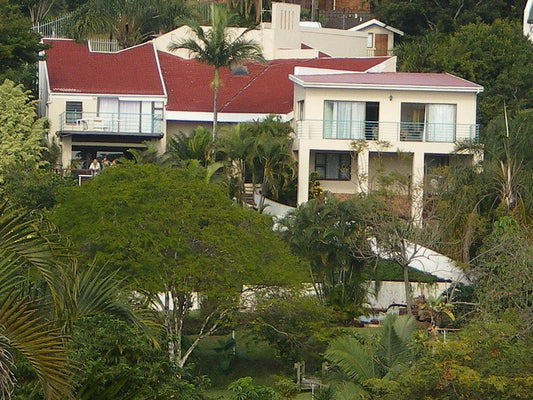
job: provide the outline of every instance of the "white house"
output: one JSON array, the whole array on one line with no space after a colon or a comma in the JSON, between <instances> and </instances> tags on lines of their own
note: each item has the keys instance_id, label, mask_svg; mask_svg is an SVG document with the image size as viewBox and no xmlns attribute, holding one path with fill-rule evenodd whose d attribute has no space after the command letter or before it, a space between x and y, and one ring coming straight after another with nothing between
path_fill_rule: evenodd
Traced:
<instances>
[{"instance_id":1,"label":"white house","mask_svg":"<svg viewBox=\"0 0 533 400\"><path fill-rule=\"evenodd\" d=\"M343 71L331 71L297 68L290 78L294 83L294 116L296 136L294 148L298 156L298 204L308 200L310 172L316 171L324 189L337 194L350 194L380 189L380 186L397 184L397 195L413 199L411 206L411 215L420 218L422 211L422 197L426 174L431 167L472 161L472 154L454 155L455 142L464 139L476 139L478 129L476 122L476 96L483 90L481 86L449 74L430 74L385 72L347 73ZM386 175L398 180L384 179Z\"/></svg>"},{"instance_id":2,"label":"white house","mask_svg":"<svg viewBox=\"0 0 533 400\"><path fill-rule=\"evenodd\" d=\"M376 19L372 19L349 29L349 31L361 32L367 34L367 42L366 44L368 56L385 56L392 55L395 41L395 35L403 36L404 32L386 24Z\"/></svg>"},{"instance_id":3,"label":"white house","mask_svg":"<svg viewBox=\"0 0 533 400\"><path fill-rule=\"evenodd\" d=\"M295 131L294 149L298 159L298 204L308 200L309 173L316 171L325 190L345 196L377 189L392 182L382 179L385 173L403 176L404 185L397 194L413 200L410 213L419 217L423 183L431 167L472 161L472 154L453 155L456 140L476 138L476 97L483 87L457 77L445 74L409 74L396 72L396 58L384 56L367 57L367 40L369 31L374 37L381 28L393 36L402 33L375 20L353 32L299 26L299 9L296 5L275 3L273 21L255 33L264 47L269 62L262 64L248 64L234 71L221 70L218 115L221 124L253 121L274 114L293 124ZM78 167L82 161L105 155L119 155L129 148L143 148L146 141L152 141L161 152L165 151L167 139L180 131L187 132L199 125L210 126L213 118L211 81L213 69L192 59L188 53L171 54L167 49L169 41L188 36L187 28L180 28L147 43L117 52L97 52L91 46L64 39L44 40L50 46L45 52L46 58L40 62L40 85L41 113L50 119L49 138L61 145L61 164L63 168Z\"/></svg>"}]
</instances>

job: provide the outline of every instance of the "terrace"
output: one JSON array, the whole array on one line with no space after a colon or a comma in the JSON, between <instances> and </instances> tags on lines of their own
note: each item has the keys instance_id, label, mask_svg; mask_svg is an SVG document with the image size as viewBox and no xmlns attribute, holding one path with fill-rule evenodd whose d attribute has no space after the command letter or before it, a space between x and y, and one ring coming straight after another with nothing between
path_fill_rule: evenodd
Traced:
<instances>
[{"instance_id":1,"label":"terrace","mask_svg":"<svg viewBox=\"0 0 533 400\"><path fill-rule=\"evenodd\" d=\"M109 135L142 137L151 138L161 138L163 135L163 125L161 115L153 114L129 113L114 113L66 111L60 114L59 132L59 136L85 135L109 136Z\"/></svg>"},{"instance_id":2,"label":"terrace","mask_svg":"<svg viewBox=\"0 0 533 400\"><path fill-rule=\"evenodd\" d=\"M356 140L375 140L393 142L429 142L452 143L461 140L476 140L479 135L479 124L440 123L420 122L399 122L340 120L301 120L296 122L295 133L299 139L333 139Z\"/></svg>"}]
</instances>

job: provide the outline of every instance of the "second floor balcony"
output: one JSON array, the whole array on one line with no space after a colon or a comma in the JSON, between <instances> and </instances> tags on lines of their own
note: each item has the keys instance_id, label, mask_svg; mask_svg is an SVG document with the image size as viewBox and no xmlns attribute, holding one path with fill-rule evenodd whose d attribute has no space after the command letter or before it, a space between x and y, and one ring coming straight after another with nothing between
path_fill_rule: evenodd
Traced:
<instances>
[{"instance_id":1,"label":"second floor balcony","mask_svg":"<svg viewBox=\"0 0 533 400\"><path fill-rule=\"evenodd\" d=\"M479 133L479 124L428 123L369 121L301 120L296 122L295 131L298 138L305 139L331 139L354 140L376 140L390 142L431 142L452 143L462 140L477 140Z\"/></svg>"},{"instance_id":2,"label":"second floor balcony","mask_svg":"<svg viewBox=\"0 0 533 400\"><path fill-rule=\"evenodd\" d=\"M62 136L77 135L108 135L131 136L138 136L158 138L163 136L163 123L161 115L151 114L129 113L104 113L67 111L60 114L59 133Z\"/></svg>"}]
</instances>

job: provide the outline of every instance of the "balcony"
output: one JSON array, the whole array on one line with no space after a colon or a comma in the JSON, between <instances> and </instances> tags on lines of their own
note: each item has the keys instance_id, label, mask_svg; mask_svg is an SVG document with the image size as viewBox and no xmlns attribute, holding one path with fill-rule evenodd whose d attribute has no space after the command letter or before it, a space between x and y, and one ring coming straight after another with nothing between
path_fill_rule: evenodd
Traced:
<instances>
[{"instance_id":1,"label":"balcony","mask_svg":"<svg viewBox=\"0 0 533 400\"><path fill-rule=\"evenodd\" d=\"M69 111L64 112L60 115L59 134L62 136L83 135L98 136L108 136L112 135L121 136L131 136L151 138L159 138L163 136L163 122L161 116L153 114L123 113L95 113L85 112Z\"/></svg>"},{"instance_id":2,"label":"balcony","mask_svg":"<svg viewBox=\"0 0 533 400\"><path fill-rule=\"evenodd\" d=\"M479 133L479 125L475 124L418 123L406 122L360 121L307 120L306 120L296 121L295 132L299 139L331 139L354 140L375 140L391 142L430 142L453 143L459 140L477 140Z\"/></svg>"}]
</instances>

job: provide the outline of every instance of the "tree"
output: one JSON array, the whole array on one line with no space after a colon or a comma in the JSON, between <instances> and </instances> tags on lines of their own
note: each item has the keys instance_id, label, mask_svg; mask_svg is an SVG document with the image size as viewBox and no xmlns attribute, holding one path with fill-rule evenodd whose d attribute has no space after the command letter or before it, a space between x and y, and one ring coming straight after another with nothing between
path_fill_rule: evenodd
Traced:
<instances>
[{"instance_id":1,"label":"tree","mask_svg":"<svg viewBox=\"0 0 533 400\"><path fill-rule=\"evenodd\" d=\"M212 148L213 144L211 140L211 134L205 127L197 126L190 135L181 132L170 139L167 152L165 157L168 163L177 163L190 160L198 160L203 167L208 165L211 158Z\"/></svg>"},{"instance_id":2,"label":"tree","mask_svg":"<svg viewBox=\"0 0 533 400\"><path fill-rule=\"evenodd\" d=\"M23 84L29 89L34 80L34 65L37 61L39 52L44 48L39 43L39 36L31 30L31 21L22 15L17 6L10 3L9 0L0 0L0 83L6 79L10 79Z\"/></svg>"},{"instance_id":3,"label":"tree","mask_svg":"<svg viewBox=\"0 0 533 400\"><path fill-rule=\"evenodd\" d=\"M45 119L36 119L35 109L34 109L36 102L30 100L30 94L20 85L16 85L7 79L0 87L0 182L3 182L7 170L18 164L32 164L36 167L39 166L40 157L46 148L44 145Z\"/></svg>"},{"instance_id":4,"label":"tree","mask_svg":"<svg viewBox=\"0 0 533 400\"><path fill-rule=\"evenodd\" d=\"M15 386L13 371L13 359L11 354L14 349L25 358L37 376L45 399L72 399L70 376L64 339L51 323L42 316L34 301L28 297L25 282L27 275L39 275L50 287L54 285L55 265L53 252L47 240L36 227L37 220L15 211L8 209L5 203L0 207L0 253L1 257L0 268L0 355L0 397L9 398Z\"/></svg>"},{"instance_id":5,"label":"tree","mask_svg":"<svg viewBox=\"0 0 533 400\"><path fill-rule=\"evenodd\" d=\"M98 399L103 400L150 399L168 398L184 400L196 399L194 386L182 380L177 379L175 369L170 362L164 349L151 343L142 330L135 326L108 315L94 315L81 318L76 322L73 328L69 345L73 362L80 366L76 376L77 399L82 400Z\"/></svg>"},{"instance_id":6,"label":"tree","mask_svg":"<svg viewBox=\"0 0 533 400\"><path fill-rule=\"evenodd\" d=\"M85 4L81 5L73 14L70 34L77 40L86 40L96 36L116 40L122 48L126 48L143 42L151 35L158 32L163 25L168 26L168 18L173 16L171 12L185 12L186 8L181 1L182 7L174 7L178 2L172 2L141 0L134 1L124 0L88 0Z\"/></svg>"},{"instance_id":7,"label":"tree","mask_svg":"<svg viewBox=\"0 0 533 400\"><path fill-rule=\"evenodd\" d=\"M454 74L484 86L484 91L480 96L479 108L480 122L485 125L496 116L500 114L505 101L510 112L533 107L533 70L528 67L533 56L533 44L523 36L521 24L517 21L496 20L491 24L478 22L466 25L445 38L435 35L411 41L400 46L399 53L400 67L401 71L421 72L445 72ZM410 61L404 65L404 60Z\"/></svg>"},{"instance_id":8,"label":"tree","mask_svg":"<svg viewBox=\"0 0 533 400\"><path fill-rule=\"evenodd\" d=\"M228 175L232 187L231 196L242 202L244 201L244 184L246 180L260 184L262 200L258 208L261 208L266 196L278 200L281 193L288 188L295 176L296 162L292 149L292 140L290 136L292 129L289 124L282 122L276 116L269 116L265 120L231 126L224 129L217 143L218 157L222 157L229 162Z\"/></svg>"},{"instance_id":9,"label":"tree","mask_svg":"<svg viewBox=\"0 0 533 400\"><path fill-rule=\"evenodd\" d=\"M411 219L406 219L398 216L395 212L390 210L385 203L376 202L372 210L364 215L363 218L368 228L367 233L374 243L375 247L373 257L389 259L402 268L407 310L408 314L412 314L412 294L409 273L409 266L415 261L426 258L427 247L434 247L439 243L440 233L438 226L431 225L431 221L425 221L421 224L417 224Z\"/></svg>"},{"instance_id":10,"label":"tree","mask_svg":"<svg viewBox=\"0 0 533 400\"><path fill-rule=\"evenodd\" d=\"M221 187L206 183L203 171L192 166L188 169L169 169L151 165L126 165L107 169L82 187L64 189L59 197L59 203L53 213L53 219L63 233L68 234L85 259L105 259L110 270L120 269L120 276L124 277L136 291L143 291L157 303L161 310L167 335L169 356L181 369L201 340L215 332L239 305L243 285L281 285L304 280L299 262L289 254L287 247L272 230L272 221L267 217L233 205ZM184 347L182 340L184 327L193 301L193 293L200 293L202 323L190 346Z\"/></svg>"},{"instance_id":11,"label":"tree","mask_svg":"<svg viewBox=\"0 0 533 400\"><path fill-rule=\"evenodd\" d=\"M339 314L340 319L346 322L352 321L354 316L359 315L366 298L366 263L365 256L371 253L365 222L362 217L367 214L371 203L361 198L340 202L331 196L327 196L321 199L313 199L302 205L280 222L283 229L283 235L295 253L309 260L310 274L317 295L322 303L332 306Z\"/></svg>"},{"instance_id":12,"label":"tree","mask_svg":"<svg viewBox=\"0 0 533 400\"><path fill-rule=\"evenodd\" d=\"M494 223L493 231L485 238L481 253L472 267L472 274L475 280L475 292L480 308L485 315L499 315L513 309L515 314L521 318L515 324L521 325L530 330L533 329L533 285L529 277L533 270L533 264L532 260L533 248L531 244L531 238L526 229L518 224L516 220L511 217L503 217Z\"/></svg>"},{"instance_id":13,"label":"tree","mask_svg":"<svg viewBox=\"0 0 533 400\"><path fill-rule=\"evenodd\" d=\"M496 400L529 398L533 390L533 381L531 374L533 356L532 352L533 346L531 335L524 335L520 328L512 325L513 313L502 321L491 321L475 322L458 332L456 336L441 342L426 340L416 346L417 356L408 368L390 379L373 380L369 383L371 391L378 398L386 400L403 399L411 400L423 398L440 400L451 399Z\"/></svg>"},{"instance_id":14,"label":"tree","mask_svg":"<svg viewBox=\"0 0 533 400\"><path fill-rule=\"evenodd\" d=\"M411 345L415 337L415 326L413 317L388 315L384 320L382 328L378 336L365 342L360 338L352 336L342 336L332 341L325 353L325 358L335 366L330 373L332 381L341 383L337 390L339 396L344 392L352 393L351 399L354 394L366 392L369 388L369 382L377 378L391 378L407 368L408 362L414 357Z\"/></svg>"},{"instance_id":15,"label":"tree","mask_svg":"<svg viewBox=\"0 0 533 400\"><path fill-rule=\"evenodd\" d=\"M255 29L255 27L248 27L235 37L229 29L237 21L237 15L228 12L226 8L212 3L210 10L211 28L205 29L192 19L186 20L186 24L195 38L171 42L168 47L171 52L180 49L189 50L195 59L214 68L214 77L211 85L213 89L213 142L216 138L218 95L220 84L219 69L226 67L230 68L243 63L252 61L263 62L262 51L259 44L254 41L245 38L246 34Z\"/></svg>"},{"instance_id":16,"label":"tree","mask_svg":"<svg viewBox=\"0 0 533 400\"><path fill-rule=\"evenodd\" d=\"M397 0L371 0L372 10L376 18L402 30L409 35L419 35L429 30L436 32L450 33L465 25L478 22L491 23L498 18L512 18L518 20L522 19L523 2L519 0L438 0L431 2L420 0L403 1Z\"/></svg>"}]
</instances>

